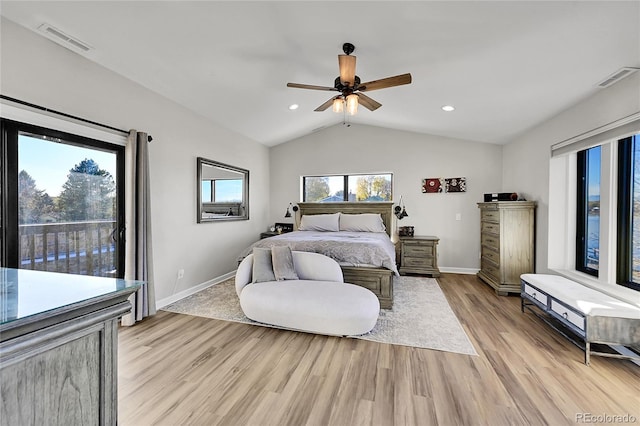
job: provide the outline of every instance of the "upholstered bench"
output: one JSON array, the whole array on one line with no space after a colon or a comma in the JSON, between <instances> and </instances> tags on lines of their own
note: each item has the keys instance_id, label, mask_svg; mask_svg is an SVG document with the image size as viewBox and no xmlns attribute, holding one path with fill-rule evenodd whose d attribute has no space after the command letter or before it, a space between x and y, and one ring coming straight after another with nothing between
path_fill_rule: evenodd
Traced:
<instances>
[{"instance_id":1,"label":"upholstered bench","mask_svg":"<svg viewBox=\"0 0 640 426\"><path fill-rule=\"evenodd\" d=\"M330 258L316 253L292 251L293 263L299 279L252 283L253 254L246 257L240 264L236 272L235 283L242 310L247 317L255 321L288 329L328 335L348 336L364 334L372 330L377 321L380 308L379 301L374 293L363 287L343 282L342 270L337 262Z\"/></svg>"},{"instance_id":2,"label":"upholstered bench","mask_svg":"<svg viewBox=\"0 0 640 426\"><path fill-rule=\"evenodd\" d=\"M591 354L596 355L623 358L640 359L639 357L591 351L590 343L597 343L613 345L640 345L640 307L626 302L579 283L560 276L541 274L522 274L521 279L521 309L523 313L526 306L535 314L538 314L529 307L535 306L570 330L583 341L583 345L557 327L545 317L538 316L585 351L585 364L589 365L589 358Z\"/></svg>"}]
</instances>

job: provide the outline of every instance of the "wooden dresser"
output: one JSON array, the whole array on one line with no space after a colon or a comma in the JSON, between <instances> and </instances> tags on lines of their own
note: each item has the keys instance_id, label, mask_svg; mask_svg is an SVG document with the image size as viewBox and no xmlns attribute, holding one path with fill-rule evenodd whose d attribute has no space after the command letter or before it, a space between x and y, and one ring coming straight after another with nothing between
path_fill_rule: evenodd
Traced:
<instances>
[{"instance_id":1,"label":"wooden dresser","mask_svg":"<svg viewBox=\"0 0 640 426\"><path fill-rule=\"evenodd\" d=\"M498 201L478 203L481 213L481 268L477 275L481 279L493 287L497 294L520 293L521 288L520 279L521 274L534 272L535 264L535 213L536 203L527 201Z\"/></svg>"},{"instance_id":2,"label":"wooden dresser","mask_svg":"<svg viewBox=\"0 0 640 426\"><path fill-rule=\"evenodd\" d=\"M408 273L425 274L437 277L440 275L437 262L437 246L439 238L431 236L415 236L413 237L400 237L399 243L400 245L400 267L399 272L404 275Z\"/></svg>"},{"instance_id":3,"label":"wooden dresser","mask_svg":"<svg viewBox=\"0 0 640 426\"><path fill-rule=\"evenodd\" d=\"M143 282L36 271L0 268L0 395L0 425L117 425L117 347L118 319L132 309L128 298Z\"/></svg>"}]
</instances>

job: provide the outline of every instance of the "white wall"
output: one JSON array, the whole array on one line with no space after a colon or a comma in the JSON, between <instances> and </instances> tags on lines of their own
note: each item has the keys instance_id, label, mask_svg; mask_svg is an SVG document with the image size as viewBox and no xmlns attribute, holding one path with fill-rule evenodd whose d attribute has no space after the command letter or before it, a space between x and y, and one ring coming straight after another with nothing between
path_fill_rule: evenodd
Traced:
<instances>
[{"instance_id":1,"label":"white wall","mask_svg":"<svg viewBox=\"0 0 640 426\"><path fill-rule=\"evenodd\" d=\"M554 144L607 124L640 111L640 73L637 73L606 89L601 89L593 95L523 134L504 147L503 156L503 190L513 186L521 189L530 199L538 201L536 241L536 273L548 273L549 182L550 147Z\"/></svg>"},{"instance_id":2,"label":"white wall","mask_svg":"<svg viewBox=\"0 0 640 426\"><path fill-rule=\"evenodd\" d=\"M0 90L2 94L123 129L135 128L153 135L153 141L150 146L151 192L155 284L157 300L170 298L173 294L229 273L236 268L236 257L244 247L256 240L268 222L269 165L268 148L209 121L202 117L46 39L3 18L1 24ZM197 155L250 170L250 221L196 224L196 159ZM177 269L185 269L184 279L176 281Z\"/></svg>"},{"instance_id":3,"label":"white wall","mask_svg":"<svg viewBox=\"0 0 640 426\"><path fill-rule=\"evenodd\" d=\"M354 124L347 128L340 124L274 147L270 151L271 189L271 222L292 221L282 218L289 203L300 201L300 178L304 175L393 172L394 187L393 192L395 202L402 194L409 217L397 222L399 226L414 226L416 235L434 235L439 237L439 266L444 270L464 272L475 272L479 267L480 232L479 227L479 210L476 203L482 201L484 193L500 191L501 185L502 146L477 143L449 138ZM467 177L467 193L425 194L421 192L421 179L433 177ZM461 216L461 221L454 220L459 212Z\"/></svg>"},{"instance_id":4,"label":"white wall","mask_svg":"<svg viewBox=\"0 0 640 426\"><path fill-rule=\"evenodd\" d=\"M505 147L354 124L349 128L338 125L269 149L206 119L2 17L1 26L0 93L124 129L135 128L149 133L155 138L150 146L155 267L157 299L168 299L174 294L234 270L236 255L273 222L285 222L283 215L288 203L300 200L300 176L308 174L327 174L392 172L394 176L394 196L396 201L403 195L409 216L398 224L415 226L417 234L440 236L440 265L443 269L466 270L479 268L479 214L476 204L485 192L514 191L537 203L537 272L547 272L549 177L549 154L551 145L640 110L640 73L632 76L565 111L518 137ZM196 224L195 159L197 155L249 169L251 173L251 221ZM420 188L423 177L467 177L467 194L423 194ZM185 268L185 277L176 283L176 271ZM454 220L459 212L462 220Z\"/></svg>"}]
</instances>

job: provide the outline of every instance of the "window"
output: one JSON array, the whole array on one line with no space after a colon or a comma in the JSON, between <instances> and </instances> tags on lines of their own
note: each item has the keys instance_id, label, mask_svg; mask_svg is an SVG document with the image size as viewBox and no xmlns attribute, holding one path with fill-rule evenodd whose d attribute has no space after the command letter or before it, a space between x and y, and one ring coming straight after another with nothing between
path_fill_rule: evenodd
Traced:
<instances>
[{"instance_id":1,"label":"window","mask_svg":"<svg viewBox=\"0 0 640 426\"><path fill-rule=\"evenodd\" d=\"M640 291L640 134L619 141L618 150L618 215L617 248L618 257L617 262L617 283Z\"/></svg>"},{"instance_id":2,"label":"window","mask_svg":"<svg viewBox=\"0 0 640 426\"><path fill-rule=\"evenodd\" d=\"M616 282L624 286L640 290L640 134L604 144L610 152L617 142L617 176L608 176L618 189L617 198L612 197L612 202L616 203L613 209L616 215L617 230L605 223L605 230L615 237L615 256L611 257L611 268L615 268ZM576 227L576 270L598 277L601 269L600 252L602 242L600 236L601 220L601 208L600 201L601 187L600 183L603 146L597 146L577 152L577 204Z\"/></svg>"},{"instance_id":3,"label":"window","mask_svg":"<svg viewBox=\"0 0 640 426\"><path fill-rule=\"evenodd\" d=\"M7 267L98 276L123 277L124 241L120 236L124 228L124 147L41 127L2 119L2 168L4 172L2 186L2 265Z\"/></svg>"},{"instance_id":4,"label":"window","mask_svg":"<svg viewBox=\"0 0 640 426\"><path fill-rule=\"evenodd\" d=\"M549 166L549 189L547 262L549 269L625 300L636 300L640 285L640 182L640 112L634 114L552 145Z\"/></svg>"},{"instance_id":5,"label":"window","mask_svg":"<svg viewBox=\"0 0 640 426\"><path fill-rule=\"evenodd\" d=\"M392 174L357 174L353 175L313 176L307 176L303 177L303 201L308 202L343 202L352 201L365 202L388 201L392 201Z\"/></svg>"},{"instance_id":6,"label":"window","mask_svg":"<svg viewBox=\"0 0 640 426\"><path fill-rule=\"evenodd\" d=\"M598 276L600 247L600 199L601 147L597 146L592 148L578 152L577 159L577 199L576 240L576 269L594 276Z\"/></svg>"}]
</instances>

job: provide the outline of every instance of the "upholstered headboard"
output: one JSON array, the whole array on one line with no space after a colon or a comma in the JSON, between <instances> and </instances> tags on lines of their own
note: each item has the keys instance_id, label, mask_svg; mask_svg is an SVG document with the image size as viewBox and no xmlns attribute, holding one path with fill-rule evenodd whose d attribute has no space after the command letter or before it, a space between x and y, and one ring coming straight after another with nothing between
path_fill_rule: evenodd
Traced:
<instances>
[{"instance_id":1,"label":"upholstered headboard","mask_svg":"<svg viewBox=\"0 0 640 426\"><path fill-rule=\"evenodd\" d=\"M301 215L328 214L339 212L349 214L374 213L379 213L381 216L386 229L387 234L391 236L392 231L393 217L393 202L340 202L314 203L303 202L298 203L299 209L296 215L296 230L300 222Z\"/></svg>"}]
</instances>

